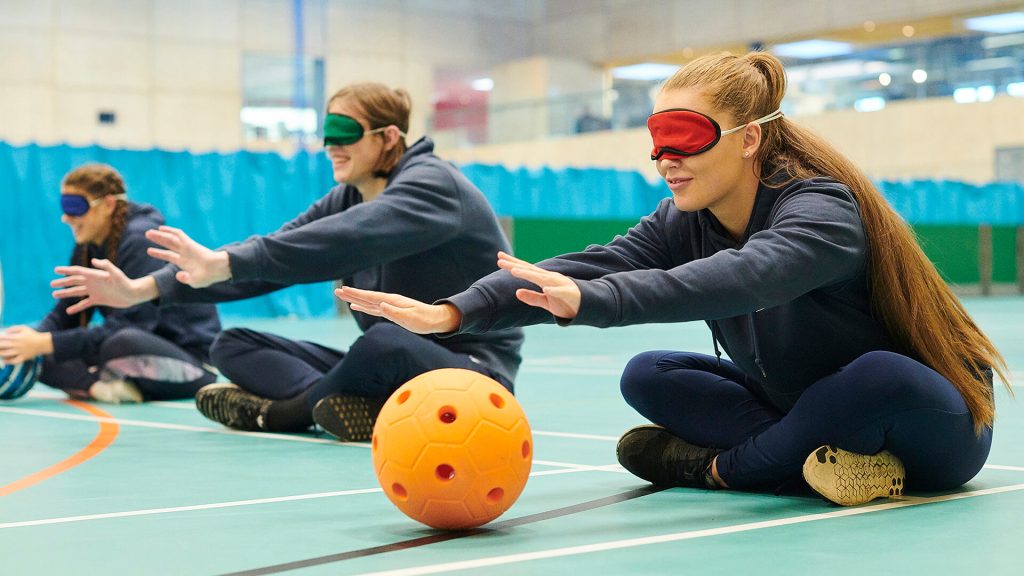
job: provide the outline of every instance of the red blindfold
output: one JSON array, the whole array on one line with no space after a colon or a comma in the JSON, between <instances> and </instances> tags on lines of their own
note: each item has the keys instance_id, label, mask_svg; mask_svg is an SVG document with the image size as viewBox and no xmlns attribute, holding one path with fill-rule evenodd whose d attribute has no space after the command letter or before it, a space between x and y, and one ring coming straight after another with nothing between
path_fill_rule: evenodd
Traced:
<instances>
[{"instance_id":1,"label":"red blindfold","mask_svg":"<svg viewBox=\"0 0 1024 576\"><path fill-rule=\"evenodd\" d=\"M705 152L717 144L721 137L744 128L746 124L724 131L714 119L702 113L686 109L669 109L652 114L648 119L648 125L654 145L651 155L652 161L663 157L672 158L691 156ZM760 124L782 117L781 109L774 112L752 122Z\"/></svg>"}]
</instances>

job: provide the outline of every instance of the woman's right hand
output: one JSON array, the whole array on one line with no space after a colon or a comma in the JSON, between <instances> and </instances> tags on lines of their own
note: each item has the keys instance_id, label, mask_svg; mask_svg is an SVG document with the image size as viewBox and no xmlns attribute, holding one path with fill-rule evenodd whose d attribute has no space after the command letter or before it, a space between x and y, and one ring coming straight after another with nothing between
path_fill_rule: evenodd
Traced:
<instances>
[{"instance_id":1,"label":"woman's right hand","mask_svg":"<svg viewBox=\"0 0 1024 576\"><path fill-rule=\"evenodd\" d=\"M116 308L127 308L154 298L158 296L155 283L149 275L135 280L128 278L116 265L105 259L92 259L93 268L78 266L58 266L54 272L64 277L51 281L51 287L58 289L53 292L54 298L83 298L67 309L67 314L76 314L94 306L106 306Z\"/></svg>"},{"instance_id":2,"label":"woman's right hand","mask_svg":"<svg viewBox=\"0 0 1024 576\"><path fill-rule=\"evenodd\" d=\"M445 333L456 331L461 324L461 312L452 304L430 305L402 295L358 289L346 286L334 291L336 296L349 304L352 310L387 319L412 332L420 334Z\"/></svg>"}]
</instances>

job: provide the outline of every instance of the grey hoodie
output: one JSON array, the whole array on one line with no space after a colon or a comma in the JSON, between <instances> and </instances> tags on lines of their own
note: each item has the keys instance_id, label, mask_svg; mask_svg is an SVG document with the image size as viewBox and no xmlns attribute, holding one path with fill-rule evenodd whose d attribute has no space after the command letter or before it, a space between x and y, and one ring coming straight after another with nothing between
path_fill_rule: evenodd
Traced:
<instances>
[{"instance_id":1,"label":"grey hoodie","mask_svg":"<svg viewBox=\"0 0 1024 576\"><path fill-rule=\"evenodd\" d=\"M208 304L158 307L150 301L125 309L102 307L96 308L104 319L102 325L81 327L79 315L69 316L66 310L79 299L60 299L50 313L41 322L38 329L52 333L55 361L61 362L73 359L81 359L91 366L99 363L99 349L104 340L118 330L128 327L138 328L164 338L188 351L204 362L209 361L209 346L221 328L216 307ZM147 248L157 246L145 238L145 232L164 224L164 217L152 205L129 202L126 225L119 242L117 264L129 278L138 278L159 269L164 263L147 255ZM107 258L103 245L92 245L90 255L94 258ZM79 253L85 246L75 245L70 262L77 263Z\"/></svg>"},{"instance_id":2,"label":"grey hoodie","mask_svg":"<svg viewBox=\"0 0 1024 576\"><path fill-rule=\"evenodd\" d=\"M197 291L174 280L175 267L168 266L153 274L163 302L217 302L241 299L268 293L293 284L340 280L346 285L364 289L399 293L428 302L466 289L474 281L496 269L497 251L510 249L494 213L483 194L451 164L433 155L433 141L423 137L409 148L391 174L385 190L375 200L365 203L357 189L346 185L336 186L303 213L273 233L227 246L233 279ZM481 335L471 334L437 341L452 351L468 354L512 382L519 367L523 330L514 328ZM358 313L354 315L362 331L383 319Z\"/></svg>"},{"instance_id":3,"label":"grey hoodie","mask_svg":"<svg viewBox=\"0 0 1024 576\"><path fill-rule=\"evenodd\" d=\"M707 321L714 338L748 377L780 411L788 411L805 388L869 351L892 349L883 329L872 316L869 300L867 242L857 204L847 186L825 178L798 180L777 188L759 186L745 238L736 243L708 210L681 212L669 198L662 201L655 212L606 245L545 260L539 266L573 277L582 292L581 308L571 324L605 327L658 322ZM459 308L464 316L458 333L472 333L554 321L548 312L522 304L514 297L515 288L531 286L501 270L475 283L470 289L446 300Z\"/></svg>"}]
</instances>

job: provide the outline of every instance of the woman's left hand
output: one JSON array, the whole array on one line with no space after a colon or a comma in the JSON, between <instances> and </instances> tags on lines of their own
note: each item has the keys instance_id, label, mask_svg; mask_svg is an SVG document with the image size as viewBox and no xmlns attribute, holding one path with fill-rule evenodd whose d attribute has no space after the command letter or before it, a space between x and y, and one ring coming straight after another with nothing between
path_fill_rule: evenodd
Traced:
<instances>
[{"instance_id":1,"label":"woman's left hand","mask_svg":"<svg viewBox=\"0 0 1024 576\"><path fill-rule=\"evenodd\" d=\"M39 332L27 326L14 326L0 332L0 357L5 363L12 364L24 362L32 359L39 355L52 353L53 349L51 336L49 332Z\"/></svg>"},{"instance_id":2,"label":"woman's left hand","mask_svg":"<svg viewBox=\"0 0 1024 576\"><path fill-rule=\"evenodd\" d=\"M231 279L229 255L225 251L209 249L192 239L181 229L168 226L161 226L157 229L149 229L145 234L148 239L164 248L148 248L147 253L154 258L174 264L181 269L175 274L178 281L193 288L204 288L213 284Z\"/></svg>"},{"instance_id":3,"label":"woman's left hand","mask_svg":"<svg viewBox=\"0 0 1024 576\"><path fill-rule=\"evenodd\" d=\"M572 319L578 315L581 301L581 292L575 282L570 278L562 274L546 270L504 252L498 252L498 263L499 268L509 271L513 276L536 284L540 290L517 289L516 296L519 300L529 305L545 309L557 318Z\"/></svg>"}]
</instances>

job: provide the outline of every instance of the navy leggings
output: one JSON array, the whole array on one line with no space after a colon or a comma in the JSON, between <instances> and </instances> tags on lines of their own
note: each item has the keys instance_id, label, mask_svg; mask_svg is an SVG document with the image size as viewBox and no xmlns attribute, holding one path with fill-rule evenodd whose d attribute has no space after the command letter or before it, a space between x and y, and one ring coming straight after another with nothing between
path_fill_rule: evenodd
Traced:
<instances>
[{"instance_id":1,"label":"navy leggings","mask_svg":"<svg viewBox=\"0 0 1024 576\"><path fill-rule=\"evenodd\" d=\"M803 461L816 448L827 443L855 453L873 454L886 449L901 459L906 467L908 487L918 490L944 490L960 486L977 474L988 456L993 432L987 426L979 437L974 433L972 417L962 398L950 382L930 368L906 356L884 351L869 352L807 388L787 414L772 407L735 364L708 355L656 350L633 357L620 380L625 401L651 421L693 444L725 449L716 460L719 476L732 488L762 488L779 486L800 477Z\"/></svg>"},{"instance_id":2,"label":"navy leggings","mask_svg":"<svg viewBox=\"0 0 1024 576\"><path fill-rule=\"evenodd\" d=\"M278 336L242 328L228 329L218 336L211 349L212 362L227 378L240 387L259 396L275 400L297 399L302 401L288 411L302 410L302 419L294 413L286 429L303 428L312 423L310 414L314 405L324 397L337 393L373 398L386 398L409 379L431 370L442 368L464 368L476 371L495 379L511 390L511 383L478 363L467 354L453 352L435 341L408 331L394 324L381 322L370 327L344 352L306 341L294 341Z\"/></svg>"},{"instance_id":3,"label":"navy leggings","mask_svg":"<svg viewBox=\"0 0 1024 576\"><path fill-rule=\"evenodd\" d=\"M167 400L193 397L198 389L216 380L216 374L205 368L201 358L164 338L136 328L129 327L114 332L104 340L99 349L99 358L95 365L83 359L75 359L56 363L51 355L45 356L39 381L52 387L60 389L75 398L88 399L91 385L101 379L124 379L136 384L146 400Z\"/></svg>"}]
</instances>

